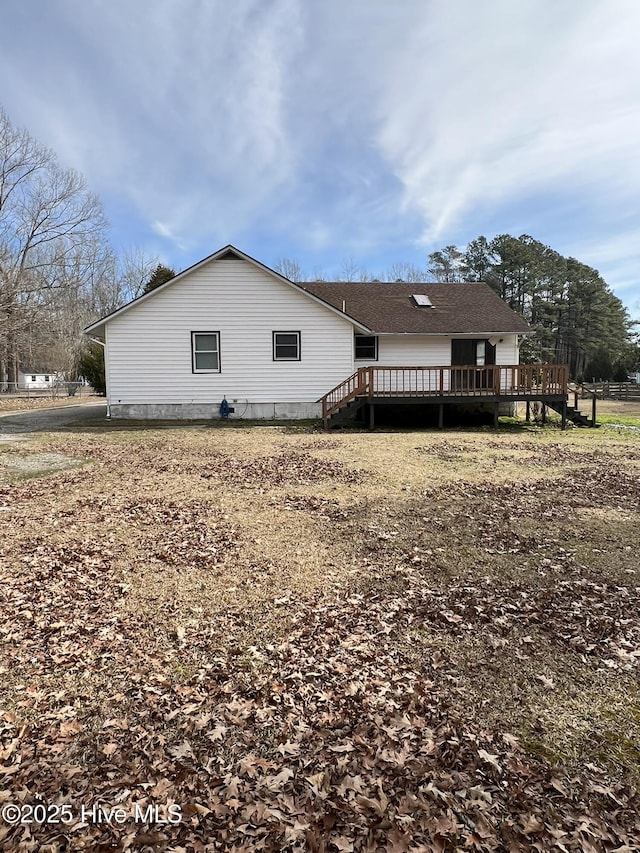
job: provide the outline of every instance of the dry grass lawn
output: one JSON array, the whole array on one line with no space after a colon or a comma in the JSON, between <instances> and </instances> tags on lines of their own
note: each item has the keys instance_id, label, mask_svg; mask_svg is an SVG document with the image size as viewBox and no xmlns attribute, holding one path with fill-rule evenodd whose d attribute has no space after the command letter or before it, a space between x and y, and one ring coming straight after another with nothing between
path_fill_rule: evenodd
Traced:
<instances>
[{"instance_id":1,"label":"dry grass lawn","mask_svg":"<svg viewBox=\"0 0 640 853\"><path fill-rule=\"evenodd\" d=\"M156 800L182 802L189 819L142 838L140 829L76 827L74 848L48 828L33 833L0 827L0 847L27 850L30 837L67 849L160 849L463 850L550 849L556 837L570 850L607 850L640 841L636 807L640 777L640 563L640 434L634 431L558 429L324 433L284 427L224 425L216 428L67 431L0 448L0 556L3 614L2 698L5 788L28 799L38 789L90 801L116 790L125 802L153 786ZM256 795L240 769L247 755L272 766L275 781L264 796L275 816L248 809ZM402 738L375 751L359 744L400 726L415 727ZM428 754L410 792L395 769ZM529 778L518 801L502 775L507 766ZM278 697L277 725L263 722L269 706L257 686ZM414 745L416 719L436 744L429 753ZM483 791L459 800L460 778L468 772ZM317 773L311 806L297 784ZM201 718L183 731L185 707L198 706ZM241 704L251 701L259 708L241 727ZM357 795L336 787L338 777L353 779ZM356 733L368 714L372 721L368 737ZM430 778L443 797L424 793ZM62 453L75 467L59 471ZM35 743L42 766L30 760ZM196 746L208 731L204 754Z\"/></svg>"},{"instance_id":2,"label":"dry grass lawn","mask_svg":"<svg viewBox=\"0 0 640 853\"><path fill-rule=\"evenodd\" d=\"M623 417L630 416L640 416L640 402L636 401L612 400L599 400L597 403L597 410L603 414L610 415L619 415ZM586 411L588 408L587 403L590 401L582 401L583 410Z\"/></svg>"},{"instance_id":3,"label":"dry grass lawn","mask_svg":"<svg viewBox=\"0 0 640 853\"><path fill-rule=\"evenodd\" d=\"M17 397L10 395L4 395L0 394L0 414L33 410L63 407L77 405L86 399L86 394L82 394L74 396L69 396L61 391L59 396L51 396L50 394L45 396Z\"/></svg>"}]
</instances>

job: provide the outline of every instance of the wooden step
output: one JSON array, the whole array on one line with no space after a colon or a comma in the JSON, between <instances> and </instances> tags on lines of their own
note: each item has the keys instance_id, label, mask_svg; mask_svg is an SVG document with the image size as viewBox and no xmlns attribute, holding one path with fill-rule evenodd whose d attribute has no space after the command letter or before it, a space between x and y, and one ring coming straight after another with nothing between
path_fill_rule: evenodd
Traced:
<instances>
[{"instance_id":1,"label":"wooden step","mask_svg":"<svg viewBox=\"0 0 640 853\"><path fill-rule=\"evenodd\" d=\"M567 405L566 414L567 416L567 420L578 426L587 427L592 427L593 425L592 420L587 416L581 413L580 410L571 405ZM562 414L562 403L548 403L547 405L559 414Z\"/></svg>"},{"instance_id":2,"label":"wooden step","mask_svg":"<svg viewBox=\"0 0 640 853\"><path fill-rule=\"evenodd\" d=\"M338 425L342 421L348 418L352 418L359 409L364 405L364 400L356 398L349 401L330 416L328 423L329 427Z\"/></svg>"}]
</instances>

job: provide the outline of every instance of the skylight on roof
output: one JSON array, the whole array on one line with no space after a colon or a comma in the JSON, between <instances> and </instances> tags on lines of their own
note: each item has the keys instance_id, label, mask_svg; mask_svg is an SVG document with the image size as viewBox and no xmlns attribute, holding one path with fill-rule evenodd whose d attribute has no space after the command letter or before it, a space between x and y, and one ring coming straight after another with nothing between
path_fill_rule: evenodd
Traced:
<instances>
[{"instance_id":1,"label":"skylight on roof","mask_svg":"<svg viewBox=\"0 0 640 853\"><path fill-rule=\"evenodd\" d=\"M434 307L429 298L429 297L424 294L413 294L412 297L415 302L417 306Z\"/></svg>"}]
</instances>

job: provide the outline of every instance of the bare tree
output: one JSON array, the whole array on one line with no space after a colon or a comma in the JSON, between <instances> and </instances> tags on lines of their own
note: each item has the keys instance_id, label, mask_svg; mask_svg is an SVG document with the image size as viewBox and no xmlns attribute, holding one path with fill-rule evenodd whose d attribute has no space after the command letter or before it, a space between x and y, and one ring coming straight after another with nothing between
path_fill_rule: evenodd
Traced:
<instances>
[{"instance_id":1,"label":"bare tree","mask_svg":"<svg viewBox=\"0 0 640 853\"><path fill-rule=\"evenodd\" d=\"M125 302L140 295L145 291L145 287L151 278L159 263L157 256L146 256L142 249L135 247L130 247L123 255L120 261L119 275L118 277Z\"/></svg>"},{"instance_id":2,"label":"bare tree","mask_svg":"<svg viewBox=\"0 0 640 853\"><path fill-rule=\"evenodd\" d=\"M275 270L289 280L295 282L300 282L306 280L299 262L286 258L279 258L274 265Z\"/></svg>"},{"instance_id":3,"label":"bare tree","mask_svg":"<svg viewBox=\"0 0 640 853\"><path fill-rule=\"evenodd\" d=\"M427 272L410 263L404 262L395 262L388 270L386 274L388 281L393 282L399 281L408 282L424 282L428 280L429 276Z\"/></svg>"},{"instance_id":4,"label":"bare tree","mask_svg":"<svg viewBox=\"0 0 640 853\"><path fill-rule=\"evenodd\" d=\"M363 270L352 257L343 259L340 271L340 281L350 282L361 281L362 279Z\"/></svg>"},{"instance_id":5,"label":"bare tree","mask_svg":"<svg viewBox=\"0 0 640 853\"><path fill-rule=\"evenodd\" d=\"M38 353L38 362L46 364L48 369L64 374L67 379L77 379L79 361L88 343L82 330L96 318L110 312L127 301L119 282L116 255L101 239L92 239L72 254L67 254L61 261L57 273L64 286L42 291L39 300L43 309L36 327L32 332L32 340L31 351Z\"/></svg>"},{"instance_id":6,"label":"bare tree","mask_svg":"<svg viewBox=\"0 0 640 853\"><path fill-rule=\"evenodd\" d=\"M51 293L69 286L68 267L76 263L88 246L93 247L95 240L104 236L106 221L98 198L87 191L84 180L76 171L62 168L53 153L33 139L26 130L14 128L4 110L0 109L0 381L5 380L11 388L17 381L21 350L35 323L49 302Z\"/></svg>"},{"instance_id":7,"label":"bare tree","mask_svg":"<svg viewBox=\"0 0 640 853\"><path fill-rule=\"evenodd\" d=\"M324 281L331 280L333 279L328 279L325 271L323 267L316 266L313 271L310 277L310 281Z\"/></svg>"}]
</instances>

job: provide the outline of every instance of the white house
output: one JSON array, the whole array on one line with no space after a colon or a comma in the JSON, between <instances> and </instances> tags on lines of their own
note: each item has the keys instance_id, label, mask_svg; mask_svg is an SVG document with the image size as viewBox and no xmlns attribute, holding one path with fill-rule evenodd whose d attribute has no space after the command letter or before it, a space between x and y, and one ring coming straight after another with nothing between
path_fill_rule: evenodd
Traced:
<instances>
[{"instance_id":1,"label":"white house","mask_svg":"<svg viewBox=\"0 0 640 853\"><path fill-rule=\"evenodd\" d=\"M18 382L18 387L30 390L48 390L54 387L55 383L61 378L60 375L54 372L33 372L27 371L19 371Z\"/></svg>"},{"instance_id":2,"label":"white house","mask_svg":"<svg viewBox=\"0 0 640 853\"><path fill-rule=\"evenodd\" d=\"M519 361L519 340L531 329L485 284L445 284L293 282L235 248L228 245L153 290L89 326L84 332L104 343L108 405L112 418L175 419L219 417L222 400L228 401L232 417L261 418L310 418L328 414L329 399L344 399L335 389L351 378L346 396L362 396L366 380L369 395L387 396L480 393L491 396L522 387L525 380L515 369ZM397 368L423 371L411 375Z\"/></svg>"}]
</instances>

